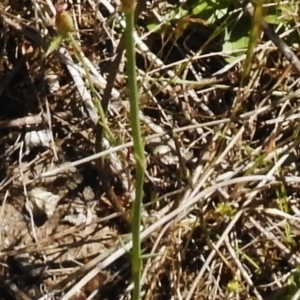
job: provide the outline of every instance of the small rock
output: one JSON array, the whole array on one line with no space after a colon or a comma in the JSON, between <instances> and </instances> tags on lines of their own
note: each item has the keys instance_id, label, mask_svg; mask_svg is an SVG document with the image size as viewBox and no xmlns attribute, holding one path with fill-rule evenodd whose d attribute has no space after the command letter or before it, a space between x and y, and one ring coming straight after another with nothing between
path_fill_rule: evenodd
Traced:
<instances>
[{"instance_id":1,"label":"small rock","mask_svg":"<svg viewBox=\"0 0 300 300\"><path fill-rule=\"evenodd\" d=\"M34 188L34 189L28 192L28 196L29 202L27 202L25 207L30 214L30 211L33 215L37 216L45 214L49 218L52 216L56 208L57 204L60 199L60 196L56 195L41 188Z\"/></svg>"},{"instance_id":2,"label":"small rock","mask_svg":"<svg viewBox=\"0 0 300 300\"><path fill-rule=\"evenodd\" d=\"M85 187L83 192L83 196L86 201L90 201L94 199L95 199L95 195L91 187L90 186L86 186L88 187Z\"/></svg>"}]
</instances>

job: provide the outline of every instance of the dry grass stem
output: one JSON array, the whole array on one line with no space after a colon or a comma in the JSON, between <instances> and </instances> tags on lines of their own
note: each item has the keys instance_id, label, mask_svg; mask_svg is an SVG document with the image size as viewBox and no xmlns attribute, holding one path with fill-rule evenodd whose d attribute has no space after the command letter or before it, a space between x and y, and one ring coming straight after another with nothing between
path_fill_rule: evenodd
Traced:
<instances>
[{"instance_id":1,"label":"dry grass stem","mask_svg":"<svg viewBox=\"0 0 300 300\"><path fill-rule=\"evenodd\" d=\"M250 21L241 7L230 7L214 8L214 14L207 19L208 11L196 1L193 8L187 7L185 2L153 1L139 4L135 32L138 83L140 96L140 117L144 139L147 168L145 178L141 235L143 252L145 256L142 278L142 300L167 299L272 299L289 300L299 298L300 192L299 146L300 92L298 69L298 1L272 1L268 3L265 18L276 37L284 41L289 50L278 47L263 33L255 49L248 82L241 86L248 36L243 33ZM124 20L116 2L91 0L69 3L67 9L74 23L73 35L80 45L81 54L94 84L97 100L103 104L107 122L117 144L112 146L101 134L97 135L99 116L94 104L85 71L68 41L64 41L56 51L46 57L47 49L57 32L54 26L55 9L52 1L7 1L0 4L0 191L0 298L7 299L109 299L128 300L133 287L130 283L130 262L128 254L132 247L129 222L134 192L134 161L126 86L127 78L124 50ZM43 289L38 288L33 282L41 282Z\"/></svg>"}]
</instances>

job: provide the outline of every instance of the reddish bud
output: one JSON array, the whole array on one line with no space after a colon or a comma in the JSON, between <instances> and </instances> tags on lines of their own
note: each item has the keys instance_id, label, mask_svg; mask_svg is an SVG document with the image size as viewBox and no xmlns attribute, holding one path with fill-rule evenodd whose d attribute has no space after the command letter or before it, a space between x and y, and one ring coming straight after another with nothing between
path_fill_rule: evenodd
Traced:
<instances>
[{"instance_id":1,"label":"reddish bud","mask_svg":"<svg viewBox=\"0 0 300 300\"><path fill-rule=\"evenodd\" d=\"M65 3L61 4L56 4L55 6L56 12L55 23L58 33L61 34L65 35L73 30L74 26L72 18L68 12L66 12L67 4Z\"/></svg>"}]
</instances>

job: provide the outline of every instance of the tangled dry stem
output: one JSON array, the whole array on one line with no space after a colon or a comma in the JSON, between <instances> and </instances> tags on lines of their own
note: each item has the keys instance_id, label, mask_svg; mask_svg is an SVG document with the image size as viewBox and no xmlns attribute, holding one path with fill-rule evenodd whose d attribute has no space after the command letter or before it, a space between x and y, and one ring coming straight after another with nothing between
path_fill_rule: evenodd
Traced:
<instances>
[{"instance_id":1,"label":"tangled dry stem","mask_svg":"<svg viewBox=\"0 0 300 300\"><path fill-rule=\"evenodd\" d=\"M276 299L293 294L292 278L296 279L299 252L299 116L300 112L298 76L269 40L259 42L249 84L242 89L239 85L242 71L243 54L229 64L225 58L232 53L224 53L217 37L206 45L215 28L205 23L183 20L188 26L171 27L167 21L172 5L155 1L143 10L138 20L136 40L141 106L140 117L142 122L148 163L145 192L142 235L144 254L152 254L145 261L143 273L143 299ZM101 153L95 153L95 110L92 104L82 68L66 42L58 52L45 59L45 47L55 33L49 23L54 18L52 3L28 5L26 11L16 0L1 6L0 34L2 57L0 68L1 182L0 241L1 277L0 294L15 298L17 294L26 299L42 299L46 294L56 299L130 299L130 266L126 250L130 250L130 209L134 191L133 157L129 125L124 58L120 59L107 109L108 122L120 145L114 148L104 140ZM117 8L113 3L88 1L78 6L69 7L76 29L75 34L80 43L101 101L102 96L122 32L122 25ZM52 217L32 216L25 210L28 192L38 187L58 195L60 199ZM51 135L47 143L30 146L26 141L27 134L42 131ZM147 31L146 22L154 18L162 32ZM239 100L244 108L232 120L231 109ZM46 287L41 291L33 282L37 277ZM99 156L104 157L99 165Z\"/></svg>"}]
</instances>

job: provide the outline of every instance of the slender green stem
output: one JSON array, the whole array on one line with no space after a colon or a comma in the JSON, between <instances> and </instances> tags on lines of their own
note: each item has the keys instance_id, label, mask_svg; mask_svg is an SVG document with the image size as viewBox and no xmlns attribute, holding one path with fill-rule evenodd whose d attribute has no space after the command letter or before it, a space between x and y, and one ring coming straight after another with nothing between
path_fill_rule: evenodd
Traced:
<instances>
[{"instance_id":1,"label":"slender green stem","mask_svg":"<svg viewBox=\"0 0 300 300\"><path fill-rule=\"evenodd\" d=\"M125 15L126 25L125 31L127 63L128 85L128 89L130 104L130 118L132 134L134 146L134 150L136 169L136 179L135 200L132 209L132 235L133 243L131 260L132 258L132 274L134 285L133 296L133 300L140 300L141 278L141 270L142 266L140 233L141 215L143 193L144 175L146 167L146 161L144 153L144 144L142 138L139 116L139 96L137 83L136 68L135 44L133 36L134 30L134 16L135 4L134 2L128 7L123 7Z\"/></svg>"},{"instance_id":2,"label":"slender green stem","mask_svg":"<svg viewBox=\"0 0 300 300\"><path fill-rule=\"evenodd\" d=\"M75 40L72 34L73 33L68 32L67 35L75 51L77 56L83 67L86 74L87 82L88 80L89 84L93 101L97 109L98 115L100 118L100 122L104 129L105 136L106 136L110 143L115 144L115 139L107 124L105 114L102 107L101 103L97 100L96 93L96 91L88 69L84 60L81 54L80 46L78 44Z\"/></svg>"}]
</instances>

